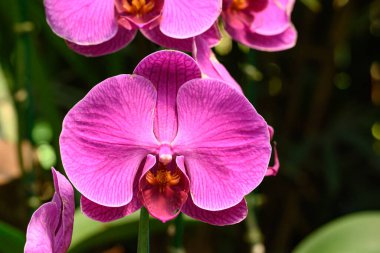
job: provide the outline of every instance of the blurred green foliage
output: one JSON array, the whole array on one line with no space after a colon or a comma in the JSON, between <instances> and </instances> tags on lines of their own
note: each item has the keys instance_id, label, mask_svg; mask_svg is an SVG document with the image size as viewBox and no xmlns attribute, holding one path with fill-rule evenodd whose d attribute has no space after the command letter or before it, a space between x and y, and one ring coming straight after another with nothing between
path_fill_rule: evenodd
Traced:
<instances>
[{"instance_id":1,"label":"blurred green foliage","mask_svg":"<svg viewBox=\"0 0 380 253\"><path fill-rule=\"evenodd\" d=\"M295 249L293 253L315 253L326 252L365 253L376 253L380 251L379 231L380 225L380 212L362 212L345 216L327 224L317 230L310 235Z\"/></svg>"},{"instance_id":2,"label":"blurred green foliage","mask_svg":"<svg viewBox=\"0 0 380 253\"><path fill-rule=\"evenodd\" d=\"M23 232L16 229L11 226L4 223L0 222L0 242L2 242L0 250L0 252L4 253L13 252L22 252L24 247L25 241L25 237Z\"/></svg>"},{"instance_id":3,"label":"blurred green foliage","mask_svg":"<svg viewBox=\"0 0 380 253\"><path fill-rule=\"evenodd\" d=\"M265 180L250 198L250 214L245 222L231 227L217 228L206 224L184 221L184 248L189 252L249 252L264 246L269 253L290 252L303 238L322 225L343 215L359 211L380 209L380 140L378 128L380 117L380 0L365 1L353 0L302 0L296 2L293 19L299 33L298 46L285 52L271 53L252 50L227 40L216 50L220 60L241 85L247 97L274 128L281 164L280 175ZM0 78L0 177L0 197L0 221L16 228L24 235L31 213L42 203L49 200L54 192L49 169L52 165L63 171L60 161L58 141L62 120L67 111L97 83L112 75L131 73L135 65L145 56L160 48L139 36L126 48L115 54L97 58L88 58L75 54L66 47L65 42L54 34L46 24L42 0L17 0L13 1L0 1L0 71L5 78ZM118 252L134 252L136 248L137 224L136 216L129 217L116 224L100 224L76 214L72 252L103 252L108 249ZM167 252L173 242L173 224L152 223L151 252ZM8 242L16 242L16 248L5 252L19 252L23 243L19 232L10 232L15 239L4 239L9 233L0 228L0 246ZM23 158L15 161L10 159L13 155Z\"/></svg>"}]
</instances>

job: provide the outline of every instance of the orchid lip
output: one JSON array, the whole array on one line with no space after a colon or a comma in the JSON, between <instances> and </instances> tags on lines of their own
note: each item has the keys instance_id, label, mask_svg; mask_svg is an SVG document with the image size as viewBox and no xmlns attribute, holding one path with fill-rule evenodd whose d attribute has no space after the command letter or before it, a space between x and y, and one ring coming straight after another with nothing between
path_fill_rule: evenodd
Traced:
<instances>
[{"instance_id":1,"label":"orchid lip","mask_svg":"<svg viewBox=\"0 0 380 253\"><path fill-rule=\"evenodd\" d=\"M165 165L161 162L158 162L154 167L150 169L141 177L139 185L139 195L143 204L152 216L164 222L165 222L174 218L178 215L187 199L189 192L189 182L186 175L177 167L176 163L172 161Z\"/></svg>"}]
</instances>

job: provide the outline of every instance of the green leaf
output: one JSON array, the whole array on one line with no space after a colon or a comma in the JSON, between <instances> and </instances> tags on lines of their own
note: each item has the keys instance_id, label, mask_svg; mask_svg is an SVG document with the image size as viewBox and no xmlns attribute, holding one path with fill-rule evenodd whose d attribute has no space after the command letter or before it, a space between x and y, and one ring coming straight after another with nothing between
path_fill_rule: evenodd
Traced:
<instances>
[{"instance_id":1,"label":"green leaf","mask_svg":"<svg viewBox=\"0 0 380 253\"><path fill-rule=\"evenodd\" d=\"M112 243L124 241L131 239L137 239L139 228L139 221L140 211L138 211L121 219L112 222L104 223L98 222L91 219L86 216L79 210L77 210L74 217L74 225L72 241L69 253L74 253L91 252L94 248ZM149 219L149 228L150 234L160 233L166 231L168 226L169 222L165 224L151 217ZM184 221L187 227L196 225L199 222L189 217L184 216Z\"/></svg>"},{"instance_id":2,"label":"green leaf","mask_svg":"<svg viewBox=\"0 0 380 253\"><path fill-rule=\"evenodd\" d=\"M301 242L292 253L319 253L323 252L332 253L376 253L380 252L380 212L361 212L359 213L351 214L335 220L323 226L314 232Z\"/></svg>"},{"instance_id":3,"label":"green leaf","mask_svg":"<svg viewBox=\"0 0 380 253\"><path fill-rule=\"evenodd\" d=\"M24 233L23 233L17 229L9 225L2 222L0 222L0 252L3 253L13 252L14 253L23 252L24 247L25 243L25 237Z\"/></svg>"},{"instance_id":4,"label":"green leaf","mask_svg":"<svg viewBox=\"0 0 380 253\"><path fill-rule=\"evenodd\" d=\"M137 240L137 236L139 224L139 211L132 214L127 217L108 223L103 223L95 221L85 216L79 210L75 212L73 236L71 246L69 251L70 253L79 252L86 252L98 246L120 241L124 241L135 237ZM154 219L150 219L150 229L152 233L166 231L167 225L160 222Z\"/></svg>"}]
</instances>

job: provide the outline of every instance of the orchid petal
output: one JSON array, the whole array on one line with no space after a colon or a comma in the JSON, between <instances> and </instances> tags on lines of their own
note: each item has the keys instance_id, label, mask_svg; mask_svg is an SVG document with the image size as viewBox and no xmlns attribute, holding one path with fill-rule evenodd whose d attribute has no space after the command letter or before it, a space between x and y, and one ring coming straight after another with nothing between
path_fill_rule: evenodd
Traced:
<instances>
[{"instance_id":1,"label":"orchid petal","mask_svg":"<svg viewBox=\"0 0 380 253\"><path fill-rule=\"evenodd\" d=\"M74 186L88 199L101 205L113 207L118 207L128 204L133 196L133 181L140 164L147 154L156 149L158 144L153 132L153 117L157 94L151 82L140 76L134 75L120 75L108 79L95 86L82 100L71 109L64 119L62 132L60 138L60 144L62 160L67 174Z\"/></svg>"},{"instance_id":2,"label":"orchid petal","mask_svg":"<svg viewBox=\"0 0 380 253\"><path fill-rule=\"evenodd\" d=\"M63 253L67 252L71 242L73 228L74 210L75 212L74 193L73 188L66 178L53 168L52 169L53 179L56 192L53 197L52 201L44 204L36 210L31 219L27 229L25 253L54 252L59 253Z\"/></svg>"},{"instance_id":3,"label":"orchid petal","mask_svg":"<svg viewBox=\"0 0 380 253\"><path fill-rule=\"evenodd\" d=\"M140 30L144 36L153 42L161 46L168 48L185 51L192 51L193 42L193 38L183 39L177 39L167 36L161 32L160 28L157 26L150 29L146 28L140 29ZM206 42L208 47L212 47L219 43L221 36L216 23L210 29L198 36L202 38Z\"/></svg>"},{"instance_id":4,"label":"orchid petal","mask_svg":"<svg viewBox=\"0 0 380 253\"><path fill-rule=\"evenodd\" d=\"M80 54L91 57L100 56L113 53L123 48L127 45L132 41L136 34L137 30L127 30L120 26L117 33L114 37L107 41L96 45L78 45L74 43L67 41L68 46L74 51Z\"/></svg>"},{"instance_id":5,"label":"orchid petal","mask_svg":"<svg viewBox=\"0 0 380 253\"><path fill-rule=\"evenodd\" d=\"M118 27L114 8L114 1L94 0L83 0L79 1L75 0L44 0L44 3L46 11L47 21L54 32L59 36L69 41L79 45L91 45L103 43L114 37L117 32Z\"/></svg>"},{"instance_id":6,"label":"orchid petal","mask_svg":"<svg viewBox=\"0 0 380 253\"><path fill-rule=\"evenodd\" d=\"M243 92L240 86L221 63L217 59L212 51L212 49L207 46L207 42L203 39L197 36L194 40L193 56L199 65L203 74L210 78L218 79L225 82L234 89L243 95Z\"/></svg>"},{"instance_id":7,"label":"orchid petal","mask_svg":"<svg viewBox=\"0 0 380 253\"><path fill-rule=\"evenodd\" d=\"M126 205L118 207L113 207L103 206L96 203L90 200L83 196L82 195L81 200L81 209L84 214L90 218L102 222L108 222L119 219L131 214L140 209L142 205L140 201L138 200L137 196L132 198L131 202Z\"/></svg>"},{"instance_id":8,"label":"orchid petal","mask_svg":"<svg viewBox=\"0 0 380 253\"><path fill-rule=\"evenodd\" d=\"M71 185L67 179L63 175L52 168L53 179L56 192L52 200L56 203L58 209L60 212L61 225L56 231L55 249L62 249L64 253L69 247L71 242L73 227L75 207L74 196L74 191Z\"/></svg>"},{"instance_id":9,"label":"orchid petal","mask_svg":"<svg viewBox=\"0 0 380 253\"><path fill-rule=\"evenodd\" d=\"M275 35L280 34L289 28L291 24L290 18L287 12L287 5L290 0L269 0L267 5L263 11L258 12L254 13L254 20L250 28L252 32L262 35L271 36Z\"/></svg>"},{"instance_id":10,"label":"orchid petal","mask_svg":"<svg viewBox=\"0 0 380 253\"><path fill-rule=\"evenodd\" d=\"M265 176L273 176L277 175L277 174L279 170L280 165L278 157L277 146L276 142L273 142L273 147L274 163L273 165L268 167L267 171ZM268 125L268 129L270 135L270 139L272 142L274 134L274 128Z\"/></svg>"},{"instance_id":11,"label":"orchid petal","mask_svg":"<svg viewBox=\"0 0 380 253\"><path fill-rule=\"evenodd\" d=\"M194 204L191 198L189 198L185 204L182 209L183 213L195 219L208 223L212 225L222 226L227 225L232 225L240 222L245 219L248 213L248 209L246 203L244 199L238 204L230 208L218 211L211 211L205 210L200 208Z\"/></svg>"},{"instance_id":12,"label":"orchid petal","mask_svg":"<svg viewBox=\"0 0 380 253\"><path fill-rule=\"evenodd\" d=\"M156 44L157 44L163 47L184 51L191 51L192 45L192 38L184 39L177 39L167 36L160 31L159 25L155 27L149 29L147 28L140 29L141 33L148 39Z\"/></svg>"},{"instance_id":13,"label":"orchid petal","mask_svg":"<svg viewBox=\"0 0 380 253\"><path fill-rule=\"evenodd\" d=\"M188 82L182 86L178 92L177 100L178 118L178 133L176 139L172 142L173 152L184 155L187 172L191 181L190 190L195 205L203 209L214 211L226 209L238 204L244 196L256 188L263 178L267 169L271 151L267 124L245 97L234 90L225 83L217 80L197 79Z\"/></svg>"},{"instance_id":14,"label":"orchid petal","mask_svg":"<svg viewBox=\"0 0 380 253\"><path fill-rule=\"evenodd\" d=\"M222 9L222 0L209 0L205 1L193 0L165 0L163 8L160 26L161 31L166 35L173 38L182 39L194 37L201 34L209 29L216 21Z\"/></svg>"},{"instance_id":15,"label":"orchid petal","mask_svg":"<svg viewBox=\"0 0 380 253\"><path fill-rule=\"evenodd\" d=\"M100 205L88 199L82 195L80 200L82 213L83 213L90 218L102 222L108 222L122 218L128 215L133 213L141 208L142 204L138 196L139 189L138 188L138 184L142 171L144 167L145 161L143 161L140 166L136 175L134 179L133 186L133 196L131 201L126 205L118 207L111 207ZM154 164L150 165L153 166Z\"/></svg>"},{"instance_id":16,"label":"orchid petal","mask_svg":"<svg viewBox=\"0 0 380 253\"><path fill-rule=\"evenodd\" d=\"M288 49L293 48L295 44L297 39L297 32L293 26L291 26L286 30L283 33L271 36L266 36L254 33L248 30L236 30L226 24L225 30L236 40L241 43L250 47L253 48L264 51L279 51Z\"/></svg>"},{"instance_id":17,"label":"orchid petal","mask_svg":"<svg viewBox=\"0 0 380 253\"><path fill-rule=\"evenodd\" d=\"M234 29L238 30L242 30L245 29L250 26L254 19L254 16L250 13L240 12L242 13L236 13L228 11L226 12L228 13L223 13L222 17L223 17L224 22L226 23Z\"/></svg>"},{"instance_id":18,"label":"orchid petal","mask_svg":"<svg viewBox=\"0 0 380 253\"><path fill-rule=\"evenodd\" d=\"M34 213L29 223L27 230L26 240L26 244L24 250L25 253L33 253L48 252L54 253L54 242L55 238L54 231L58 224L59 218L59 210L54 202L48 202L39 207Z\"/></svg>"},{"instance_id":19,"label":"orchid petal","mask_svg":"<svg viewBox=\"0 0 380 253\"><path fill-rule=\"evenodd\" d=\"M157 102L155 114L154 128L154 132L159 141L163 142L166 141L170 142L175 137L177 130L176 94L181 85L189 80L201 77L201 74L199 68L194 60L189 56L183 53L175 51L159 51L148 56L141 61L134 70L134 73L144 77L151 81L157 90Z\"/></svg>"},{"instance_id":20,"label":"orchid petal","mask_svg":"<svg viewBox=\"0 0 380 253\"><path fill-rule=\"evenodd\" d=\"M269 166L265 175L266 176L276 176L279 170L280 165L278 157L277 146L276 148L276 143L274 143L273 151L274 155L274 164L271 166Z\"/></svg>"}]
</instances>

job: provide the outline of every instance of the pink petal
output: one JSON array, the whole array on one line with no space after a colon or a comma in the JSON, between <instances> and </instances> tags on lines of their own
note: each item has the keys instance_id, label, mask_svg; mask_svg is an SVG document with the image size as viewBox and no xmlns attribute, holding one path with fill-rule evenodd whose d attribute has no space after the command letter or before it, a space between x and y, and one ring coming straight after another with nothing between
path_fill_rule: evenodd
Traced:
<instances>
[{"instance_id":1,"label":"pink petal","mask_svg":"<svg viewBox=\"0 0 380 253\"><path fill-rule=\"evenodd\" d=\"M120 75L108 79L95 86L82 100L71 109L64 119L62 132L60 138L60 146L62 159L65 170L73 185L88 199L101 205L113 207L118 207L128 204L133 196L133 181L140 164L147 154L155 150L158 144L153 132L153 115L157 94L151 82L140 76L134 75Z\"/></svg>"},{"instance_id":2,"label":"pink petal","mask_svg":"<svg viewBox=\"0 0 380 253\"><path fill-rule=\"evenodd\" d=\"M25 253L37 253L44 252L51 253L55 252L54 249L55 237L54 232L58 223L59 219L59 210L54 202L48 202L39 207L34 213L30 221L27 229L26 240L26 244L24 250Z\"/></svg>"},{"instance_id":3,"label":"pink petal","mask_svg":"<svg viewBox=\"0 0 380 253\"><path fill-rule=\"evenodd\" d=\"M165 187L161 188L157 185L150 184L146 178L149 171L154 174L160 169L160 166L165 167L161 164L157 164L153 168L150 166L145 166L139 184L140 194L144 205L152 216L164 222L165 222L174 218L179 214L181 209L183 205L186 201L188 196L189 186L189 181L186 175L182 171L177 169L175 161L166 165L167 170L171 171L175 171L180 175L180 179L178 184L170 186L166 185ZM148 156L147 162L149 158L155 160L155 156Z\"/></svg>"},{"instance_id":4,"label":"pink petal","mask_svg":"<svg viewBox=\"0 0 380 253\"><path fill-rule=\"evenodd\" d=\"M158 26L150 29L146 28L140 30L144 36L153 42L159 45L167 48L185 51L192 51L193 42L193 38L185 39L177 39L169 37L162 33ZM208 47L212 47L219 43L221 35L216 23L209 29L205 32L198 36L205 40L207 43Z\"/></svg>"},{"instance_id":5,"label":"pink petal","mask_svg":"<svg viewBox=\"0 0 380 253\"><path fill-rule=\"evenodd\" d=\"M108 222L122 218L128 215L133 213L139 209L140 209L142 205L140 201L139 201L137 197L133 197L130 203L126 205L118 207L111 207L103 206L89 200L83 196L81 198L81 209L84 214L90 218L102 222Z\"/></svg>"},{"instance_id":6,"label":"pink petal","mask_svg":"<svg viewBox=\"0 0 380 253\"><path fill-rule=\"evenodd\" d=\"M271 36L266 36L255 33L253 33L247 29L241 30L236 30L226 24L226 30L231 36L233 38L239 42L249 47L264 51L279 51L289 49L295 46L297 38L297 32L293 26L291 26L286 30L283 33Z\"/></svg>"},{"instance_id":7,"label":"pink petal","mask_svg":"<svg viewBox=\"0 0 380 253\"><path fill-rule=\"evenodd\" d=\"M250 27L250 26L253 21L254 17L251 13L247 12L238 12L227 10L222 13L222 16L225 23L228 23L228 25L238 30L244 29L246 27Z\"/></svg>"},{"instance_id":8,"label":"pink petal","mask_svg":"<svg viewBox=\"0 0 380 253\"><path fill-rule=\"evenodd\" d=\"M201 34L210 28L216 21L222 9L222 0L209 0L205 1L193 0L165 0L160 27L161 31L166 35L173 38L181 39L193 37Z\"/></svg>"},{"instance_id":9,"label":"pink petal","mask_svg":"<svg viewBox=\"0 0 380 253\"><path fill-rule=\"evenodd\" d=\"M26 253L52 252L63 253L67 252L70 245L73 227L74 211L75 211L74 194L73 188L66 178L53 168L52 169L53 179L56 192L55 193L52 201L44 204L39 208L35 212L32 216L29 224L27 230L25 250Z\"/></svg>"},{"instance_id":10,"label":"pink petal","mask_svg":"<svg viewBox=\"0 0 380 253\"><path fill-rule=\"evenodd\" d=\"M183 213L195 219L208 223L212 225L222 226L227 225L232 225L240 222L246 218L248 211L247 205L244 199L238 204L230 208L218 211L210 211L197 207L193 202L191 198L189 198L185 204L182 209Z\"/></svg>"},{"instance_id":11,"label":"pink petal","mask_svg":"<svg viewBox=\"0 0 380 253\"><path fill-rule=\"evenodd\" d=\"M208 77L218 79L225 82L240 93L243 94L243 92L239 84L235 80L229 73L226 69L217 59L212 51L208 46L206 41L200 37L196 37L194 40L193 55L194 58L200 66L202 73Z\"/></svg>"},{"instance_id":12,"label":"pink petal","mask_svg":"<svg viewBox=\"0 0 380 253\"><path fill-rule=\"evenodd\" d=\"M71 242L73 227L75 208L74 191L71 185L67 179L60 173L53 168L52 169L53 179L56 192L53 198L57 205L58 210L60 210L60 218L61 222L56 230L55 241L55 249L61 249L64 253L69 247ZM59 204L58 202L57 196L59 199Z\"/></svg>"},{"instance_id":13,"label":"pink petal","mask_svg":"<svg viewBox=\"0 0 380 253\"><path fill-rule=\"evenodd\" d=\"M159 51L148 56L141 61L134 70L134 73L144 77L151 81L157 89L157 102L155 114L154 128L154 132L157 138L161 142L167 141L169 142L174 139L177 131L177 123L176 100L177 92L180 86L187 81L192 79L202 77L199 68L194 60L189 56L183 53L175 51Z\"/></svg>"},{"instance_id":14,"label":"pink petal","mask_svg":"<svg viewBox=\"0 0 380 253\"><path fill-rule=\"evenodd\" d=\"M183 85L178 92L177 98L178 120L178 133L176 139L172 142L173 152L184 156L187 172L191 181L190 190L195 205L203 209L214 211L226 209L237 205L243 197L257 187L262 180L267 169L271 151L268 129L267 124L245 97L224 83L216 80L199 79L190 81Z\"/></svg>"},{"instance_id":15,"label":"pink petal","mask_svg":"<svg viewBox=\"0 0 380 253\"><path fill-rule=\"evenodd\" d=\"M115 16L114 1L110 0L44 0L44 3L46 11L47 21L54 32L59 36L69 41L79 45L93 45L102 43L114 37L117 32L117 22Z\"/></svg>"},{"instance_id":16,"label":"pink petal","mask_svg":"<svg viewBox=\"0 0 380 253\"><path fill-rule=\"evenodd\" d=\"M147 159L147 160L142 162L138 171L134 179L133 186L133 197L131 201L126 205L118 207L111 207L100 205L88 199L82 195L80 200L81 204L81 211L87 216L92 219L102 222L108 222L122 218L128 215L133 213L141 208L142 204L138 197L138 183L143 169L148 163L148 166L154 166L155 160L151 164L151 160ZM148 157L152 155L148 155Z\"/></svg>"},{"instance_id":17,"label":"pink petal","mask_svg":"<svg viewBox=\"0 0 380 253\"><path fill-rule=\"evenodd\" d=\"M157 44L163 47L184 51L191 51L192 45L192 38L186 39L177 39L170 37L169 37L162 33L158 25L155 27L150 29L146 28L140 29L141 33L148 39L156 44Z\"/></svg>"},{"instance_id":18,"label":"pink petal","mask_svg":"<svg viewBox=\"0 0 380 253\"><path fill-rule=\"evenodd\" d=\"M78 45L74 43L67 41L68 46L74 51L80 54L91 57L100 56L113 53L123 48L127 45L132 41L136 34L137 30L127 30L120 26L117 33L114 37L107 41L96 45Z\"/></svg>"},{"instance_id":19,"label":"pink petal","mask_svg":"<svg viewBox=\"0 0 380 253\"><path fill-rule=\"evenodd\" d=\"M287 12L287 4L288 0L269 0L266 8L262 11L254 13L254 20L251 26L251 31L258 34L267 36L280 34L287 30L291 25L290 17Z\"/></svg>"},{"instance_id":20,"label":"pink petal","mask_svg":"<svg viewBox=\"0 0 380 253\"><path fill-rule=\"evenodd\" d=\"M274 164L273 165L268 167L267 171L265 176L273 176L277 175L277 174L279 170L280 163L279 162L278 155L277 151L276 142L274 142L273 145L274 160ZM268 129L270 136L271 142L273 139L274 133L274 129L270 126L268 124Z\"/></svg>"},{"instance_id":21,"label":"pink petal","mask_svg":"<svg viewBox=\"0 0 380 253\"><path fill-rule=\"evenodd\" d=\"M294 5L296 0L281 0L280 2L284 3L282 4L286 6L286 9L288 16L291 16L292 10L293 12Z\"/></svg>"}]
</instances>

